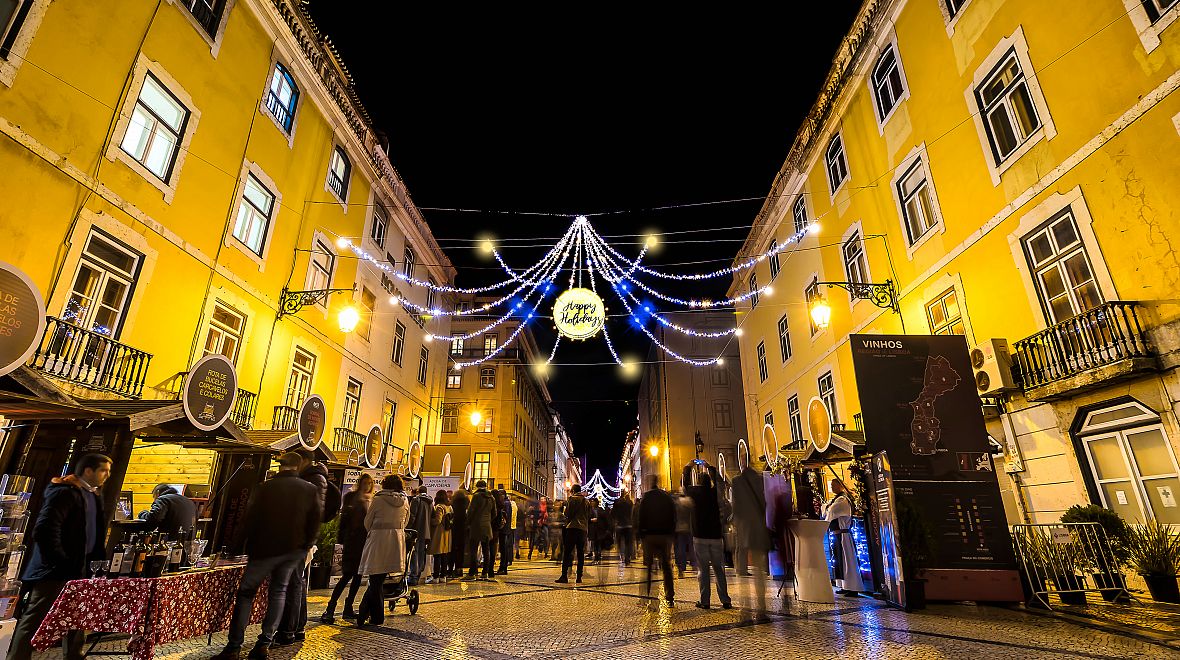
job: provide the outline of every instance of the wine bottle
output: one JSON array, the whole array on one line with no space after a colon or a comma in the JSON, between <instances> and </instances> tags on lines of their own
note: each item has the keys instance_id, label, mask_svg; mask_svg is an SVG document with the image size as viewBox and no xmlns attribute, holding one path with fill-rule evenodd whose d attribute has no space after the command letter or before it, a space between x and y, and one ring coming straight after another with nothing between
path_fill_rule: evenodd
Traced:
<instances>
[{"instance_id":1,"label":"wine bottle","mask_svg":"<svg viewBox=\"0 0 1180 660\"><path fill-rule=\"evenodd\" d=\"M173 573L179 572L182 564L185 533L182 529L178 540L172 543L169 551L168 564L168 572Z\"/></svg>"},{"instance_id":2,"label":"wine bottle","mask_svg":"<svg viewBox=\"0 0 1180 660\"><path fill-rule=\"evenodd\" d=\"M120 540L113 550L110 560L110 565L108 575L114 577L119 577L122 573L122 567L126 550L124 543Z\"/></svg>"},{"instance_id":3,"label":"wine bottle","mask_svg":"<svg viewBox=\"0 0 1180 660\"><path fill-rule=\"evenodd\" d=\"M145 538L141 537L136 545L134 563L132 568L131 577L136 578L143 577L148 556L150 552L151 542L152 538L150 534Z\"/></svg>"},{"instance_id":4,"label":"wine bottle","mask_svg":"<svg viewBox=\"0 0 1180 660\"><path fill-rule=\"evenodd\" d=\"M125 548L124 553L119 571L116 573L112 570L112 574L121 577L129 577L133 568L135 557L136 546L138 539L138 535L132 534Z\"/></svg>"},{"instance_id":5,"label":"wine bottle","mask_svg":"<svg viewBox=\"0 0 1180 660\"><path fill-rule=\"evenodd\" d=\"M169 553L167 542L167 535L162 533L157 535L155 544L152 548L148 566L147 577L160 577L163 573L167 565Z\"/></svg>"}]
</instances>

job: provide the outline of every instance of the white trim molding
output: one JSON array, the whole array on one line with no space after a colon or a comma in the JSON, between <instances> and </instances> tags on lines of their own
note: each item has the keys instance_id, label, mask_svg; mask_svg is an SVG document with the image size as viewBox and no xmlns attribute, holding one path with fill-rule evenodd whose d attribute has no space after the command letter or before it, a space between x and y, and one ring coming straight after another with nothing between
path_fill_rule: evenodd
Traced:
<instances>
[{"instance_id":1,"label":"white trim molding","mask_svg":"<svg viewBox=\"0 0 1180 660\"><path fill-rule=\"evenodd\" d=\"M910 86L906 74L897 40L896 32L891 30L881 35L879 44L868 68L868 74L865 78L867 88L873 109L879 135L883 135L885 127L898 111L902 104L910 98ZM882 116L878 102L876 86L873 76L880 59L884 54L891 47L902 86L902 91L890 109Z\"/></svg>"},{"instance_id":2,"label":"white trim molding","mask_svg":"<svg viewBox=\"0 0 1180 660\"><path fill-rule=\"evenodd\" d=\"M18 30L18 34L7 56L0 59L0 84L11 87L19 69L24 62L29 49L47 11L52 0L32 0L32 4L21 25Z\"/></svg>"},{"instance_id":3,"label":"white trim molding","mask_svg":"<svg viewBox=\"0 0 1180 660\"><path fill-rule=\"evenodd\" d=\"M1122 0L1126 13L1132 24L1146 52L1151 54L1161 43L1160 34L1180 17L1180 2L1162 12L1159 19L1153 23L1150 18L1141 0Z\"/></svg>"},{"instance_id":4,"label":"white trim molding","mask_svg":"<svg viewBox=\"0 0 1180 660\"><path fill-rule=\"evenodd\" d=\"M907 258L912 261L916 251L935 235L945 233L945 224L930 165L926 144L924 142L912 148L893 171L890 186L896 209L899 225L907 247ZM933 222L927 231L911 243L906 225L906 218L898 184L916 162L919 163L924 173L934 215Z\"/></svg>"},{"instance_id":5,"label":"white trim molding","mask_svg":"<svg viewBox=\"0 0 1180 660\"><path fill-rule=\"evenodd\" d=\"M259 272L263 272L267 258L271 241L282 205L282 194L276 182L268 176L258 163L251 161L244 161L235 190L236 195L232 208L224 243L238 250L257 264ZM268 221L266 232L263 238L262 249L262 255L258 254L235 237L234 232L241 206L244 202L245 187L248 175L252 175L262 183L266 189L274 198L271 216Z\"/></svg>"}]
</instances>

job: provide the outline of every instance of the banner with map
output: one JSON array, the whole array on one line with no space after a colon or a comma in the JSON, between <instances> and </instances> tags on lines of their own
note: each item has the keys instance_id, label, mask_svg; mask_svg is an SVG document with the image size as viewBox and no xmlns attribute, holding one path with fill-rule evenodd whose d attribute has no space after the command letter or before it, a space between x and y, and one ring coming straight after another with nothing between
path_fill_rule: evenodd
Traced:
<instances>
[{"instance_id":1,"label":"banner with map","mask_svg":"<svg viewBox=\"0 0 1180 660\"><path fill-rule=\"evenodd\" d=\"M913 506L927 523L934 541L928 569L1002 569L1015 568L1003 507L965 338L957 335L939 336L905 335L851 335L850 340L867 451L871 454L887 451L899 506Z\"/></svg>"}]
</instances>

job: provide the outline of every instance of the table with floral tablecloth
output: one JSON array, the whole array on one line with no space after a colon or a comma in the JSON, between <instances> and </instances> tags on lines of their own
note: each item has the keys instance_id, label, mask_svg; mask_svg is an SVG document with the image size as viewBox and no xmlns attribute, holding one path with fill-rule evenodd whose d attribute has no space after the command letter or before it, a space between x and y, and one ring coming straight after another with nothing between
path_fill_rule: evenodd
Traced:
<instances>
[{"instance_id":1,"label":"table with floral tablecloth","mask_svg":"<svg viewBox=\"0 0 1180 660\"><path fill-rule=\"evenodd\" d=\"M155 645L207 634L228 628L237 589L244 571L244 566L232 566L150 578L85 579L68 582L31 641L36 649L43 650L53 646L70 630L129 634L128 650L134 660L151 660ZM266 611L267 603L266 586L262 585L254 601L250 623L261 623Z\"/></svg>"}]
</instances>

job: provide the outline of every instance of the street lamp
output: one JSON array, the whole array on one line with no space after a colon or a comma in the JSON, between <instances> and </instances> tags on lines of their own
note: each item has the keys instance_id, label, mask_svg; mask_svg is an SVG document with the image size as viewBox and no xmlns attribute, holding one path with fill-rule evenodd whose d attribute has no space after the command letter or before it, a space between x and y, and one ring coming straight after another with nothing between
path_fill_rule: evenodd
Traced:
<instances>
[{"instance_id":1,"label":"street lamp","mask_svg":"<svg viewBox=\"0 0 1180 660\"><path fill-rule=\"evenodd\" d=\"M350 333L355 329L360 319L360 314L354 306L349 306L342 309L339 313L337 319L340 330L345 333Z\"/></svg>"},{"instance_id":2,"label":"street lamp","mask_svg":"<svg viewBox=\"0 0 1180 660\"><path fill-rule=\"evenodd\" d=\"M817 293L809 295L810 314L813 323L821 330L827 328L830 323L831 309L824 297L818 293L818 286L836 287L847 291L852 300L868 300L878 307L884 309L889 309L896 313L901 314L897 292L891 280L887 280L882 283L866 283L846 281L813 281L812 286L817 289Z\"/></svg>"},{"instance_id":3,"label":"street lamp","mask_svg":"<svg viewBox=\"0 0 1180 660\"><path fill-rule=\"evenodd\" d=\"M821 296L815 299L810 310L810 315L815 326L820 330L826 329L830 325L831 309L825 298Z\"/></svg>"},{"instance_id":4,"label":"street lamp","mask_svg":"<svg viewBox=\"0 0 1180 660\"><path fill-rule=\"evenodd\" d=\"M483 418L481 414L477 409L471 413L470 417L470 421L473 427L478 427Z\"/></svg>"},{"instance_id":5,"label":"street lamp","mask_svg":"<svg viewBox=\"0 0 1180 660\"><path fill-rule=\"evenodd\" d=\"M658 457L660 452L658 444L652 443L654 444L649 445L649 454L654 458Z\"/></svg>"},{"instance_id":6,"label":"street lamp","mask_svg":"<svg viewBox=\"0 0 1180 660\"><path fill-rule=\"evenodd\" d=\"M700 459L700 455L704 448L704 444L701 438L700 432L698 430L695 434L695 443L696 459Z\"/></svg>"}]
</instances>

